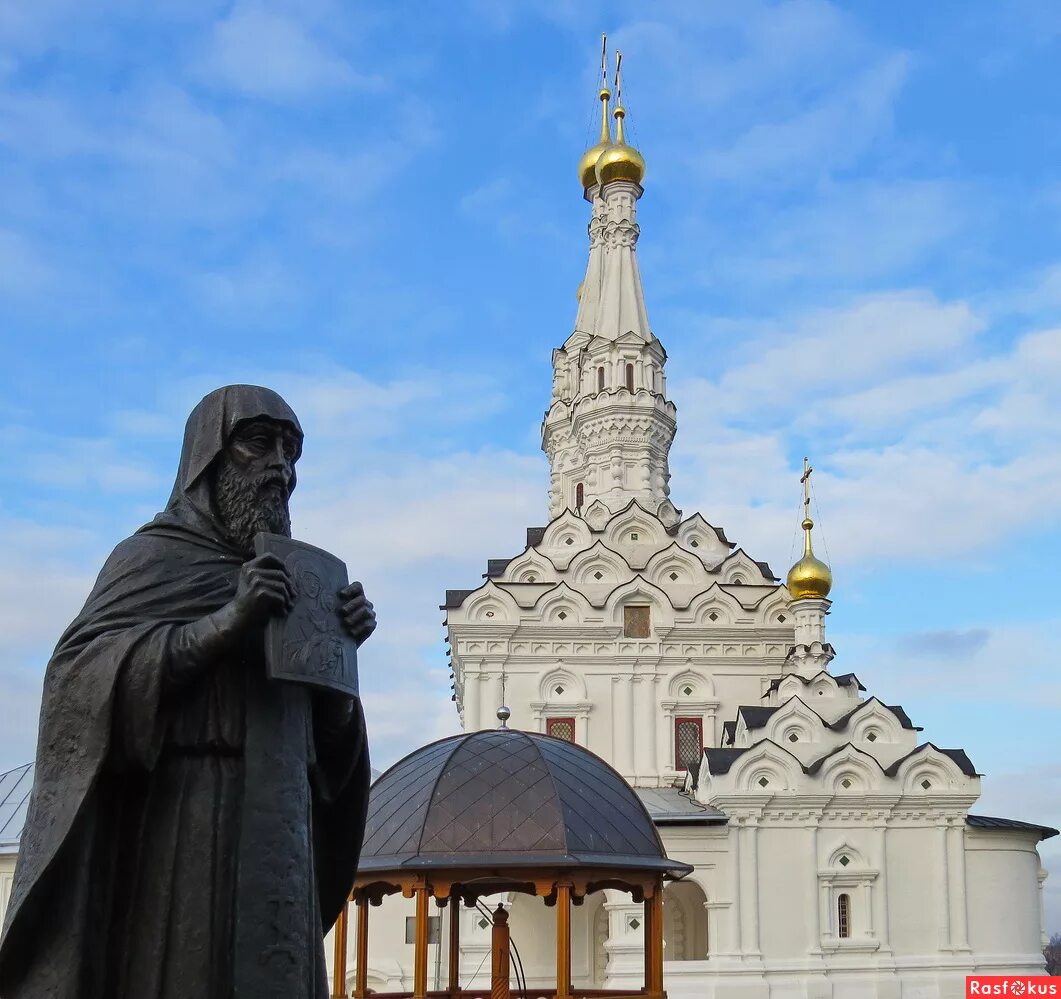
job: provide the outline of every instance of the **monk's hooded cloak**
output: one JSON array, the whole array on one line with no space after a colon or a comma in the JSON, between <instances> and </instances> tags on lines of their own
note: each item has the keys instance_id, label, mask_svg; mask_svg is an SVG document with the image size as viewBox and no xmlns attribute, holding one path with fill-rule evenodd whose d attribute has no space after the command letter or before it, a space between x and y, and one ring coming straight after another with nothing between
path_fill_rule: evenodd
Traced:
<instances>
[{"instance_id":1,"label":"monk's hooded cloak","mask_svg":"<svg viewBox=\"0 0 1061 999\"><path fill-rule=\"evenodd\" d=\"M239 422L264 417L289 424L302 439L296 416L277 394L256 386L228 386L205 397L189 417L176 484L166 510L112 552L80 614L61 638L46 672L34 785L0 949L0 997L10 999L324 999L327 991L322 937L339 913L355 875L365 816L370 771L360 703L349 714L304 687L266 680L260 637L209 661L196 663L194 624L232 600L244 556L232 545L214 509L208 472Z\"/></svg>"}]
</instances>

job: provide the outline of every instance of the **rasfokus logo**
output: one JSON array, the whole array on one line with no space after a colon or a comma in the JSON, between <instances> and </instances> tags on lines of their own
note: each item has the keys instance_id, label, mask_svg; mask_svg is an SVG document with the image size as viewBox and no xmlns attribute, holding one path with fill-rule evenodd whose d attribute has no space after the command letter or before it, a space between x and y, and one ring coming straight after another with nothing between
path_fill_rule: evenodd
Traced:
<instances>
[{"instance_id":1,"label":"rasfokus logo","mask_svg":"<svg viewBox=\"0 0 1061 999\"><path fill-rule=\"evenodd\" d=\"M1035 997L1061 997L1061 978L1046 976L966 976L966 999L981 996L1002 997L1016 997L1016 999L1035 999Z\"/></svg>"}]
</instances>

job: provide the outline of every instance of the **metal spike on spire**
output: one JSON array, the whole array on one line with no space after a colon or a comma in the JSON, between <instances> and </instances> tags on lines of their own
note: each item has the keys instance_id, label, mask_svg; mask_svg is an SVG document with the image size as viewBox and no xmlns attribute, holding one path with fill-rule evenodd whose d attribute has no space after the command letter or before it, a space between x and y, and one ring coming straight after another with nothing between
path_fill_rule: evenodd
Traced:
<instances>
[{"instance_id":1,"label":"metal spike on spire","mask_svg":"<svg viewBox=\"0 0 1061 999\"><path fill-rule=\"evenodd\" d=\"M502 664L501 671L501 704L497 710L496 715L500 722L499 729L507 729L507 723L511 715L511 709L505 704L506 696L506 672L504 664Z\"/></svg>"},{"instance_id":2,"label":"metal spike on spire","mask_svg":"<svg viewBox=\"0 0 1061 999\"><path fill-rule=\"evenodd\" d=\"M599 97L601 104L601 130L599 140L599 144L603 146L611 143L609 104L610 94L607 84L607 34L602 32L601 65L601 86Z\"/></svg>"}]
</instances>

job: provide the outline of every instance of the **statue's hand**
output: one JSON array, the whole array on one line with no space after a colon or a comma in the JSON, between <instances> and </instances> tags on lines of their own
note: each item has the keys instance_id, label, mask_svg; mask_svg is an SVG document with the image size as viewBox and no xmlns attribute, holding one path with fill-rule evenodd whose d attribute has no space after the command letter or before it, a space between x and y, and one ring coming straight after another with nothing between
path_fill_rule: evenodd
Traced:
<instances>
[{"instance_id":1,"label":"statue's hand","mask_svg":"<svg viewBox=\"0 0 1061 999\"><path fill-rule=\"evenodd\" d=\"M266 553L246 562L241 569L236 594L225 609L228 627L233 634L242 634L263 626L271 616L285 616L294 604L295 592L288 572L282 560L275 555Z\"/></svg>"},{"instance_id":2,"label":"statue's hand","mask_svg":"<svg viewBox=\"0 0 1061 999\"><path fill-rule=\"evenodd\" d=\"M345 628L359 646L372 634L376 627L376 618L372 603L367 600L361 582L353 582L338 592L341 602L340 612Z\"/></svg>"}]
</instances>

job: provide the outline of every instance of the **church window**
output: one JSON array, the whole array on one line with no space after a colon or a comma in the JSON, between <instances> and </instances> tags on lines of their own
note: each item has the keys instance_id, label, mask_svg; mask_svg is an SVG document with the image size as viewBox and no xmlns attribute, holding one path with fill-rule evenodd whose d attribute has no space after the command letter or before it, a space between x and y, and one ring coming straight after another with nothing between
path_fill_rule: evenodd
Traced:
<instances>
[{"instance_id":1,"label":"church window","mask_svg":"<svg viewBox=\"0 0 1061 999\"><path fill-rule=\"evenodd\" d=\"M569 546L574 544L574 539L568 536L565 540L565 544Z\"/></svg>"},{"instance_id":2,"label":"church window","mask_svg":"<svg viewBox=\"0 0 1061 999\"><path fill-rule=\"evenodd\" d=\"M672 571L669 575L670 580L673 581L677 581L679 577L678 573Z\"/></svg>"},{"instance_id":3,"label":"church window","mask_svg":"<svg viewBox=\"0 0 1061 999\"><path fill-rule=\"evenodd\" d=\"M846 893L841 893L837 899L837 934L839 938L850 938L850 896Z\"/></svg>"},{"instance_id":4,"label":"church window","mask_svg":"<svg viewBox=\"0 0 1061 999\"><path fill-rule=\"evenodd\" d=\"M630 536L630 541L639 541L639 533L633 532Z\"/></svg>"},{"instance_id":5,"label":"church window","mask_svg":"<svg viewBox=\"0 0 1061 999\"><path fill-rule=\"evenodd\" d=\"M799 737L796 732L792 732L787 736L789 743L795 743L799 741Z\"/></svg>"},{"instance_id":6,"label":"church window","mask_svg":"<svg viewBox=\"0 0 1061 999\"><path fill-rule=\"evenodd\" d=\"M758 785L762 788L766 788L769 784L769 780L764 776L757 780Z\"/></svg>"},{"instance_id":7,"label":"church window","mask_svg":"<svg viewBox=\"0 0 1061 999\"><path fill-rule=\"evenodd\" d=\"M703 754L703 726L702 719L698 717L676 717L675 722L675 765L677 770L688 770L690 765L696 763Z\"/></svg>"},{"instance_id":8,"label":"church window","mask_svg":"<svg viewBox=\"0 0 1061 999\"><path fill-rule=\"evenodd\" d=\"M683 689L683 693L687 696L691 696L693 692L693 689L690 685L686 685Z\"/></svg>"},{"instance_id":9,"label":"church window","mask_svg":"<svg viewBox=\"0 0 1061 999\"><path fill-rule=\"evenodd\" d=\"M575 734L575 718L569 718L558 717L547 719L546 730L547 735L573 743L576 741Z\"/></svg>"},{"instance_id":10,"label":"church window","mask_svg":"<svg viewBox=\"0 0 1061 999\"><path fill-rule=\"evenodd\" d=\"M877 732L871 729L866 736L866 740L872 743L873 742L877 741L878 737Z\"/></svg>"},{"instance_id":11,"label":"church window","mask_svg":"<svg viewBox=\"0 0 1061 999\"><path fill-rule=\"evenodd\" d=\"M921 780L921 787L925 790L931 789L932 783L927 779Z\"/></svg>"},{"instance_id":12,"label":"church window","mask_svg":"<svg viewBox=\"0 0 1061 999\"><path fill-rule=\"evenodd\" d=\"M530 573L527 577L527 582L532 583L536 582L536 575Z\"/></svg>"},{"instance_id":13,"label":"church window","mask_svg":"<svg viewBox=\"0 0 1061 999\"><path fill-rule=\"evenodd\" d=\"M739 575L734 575L731 581L731 585L744 585L745 581L743 577Z\"/></svg>"},{"instance_id":14,"label":"church window","mask_svg":"<svg viewBox=\"0 0 1061 999\"><path fill-rule=\"evenodd\" d=\"M851 862L849 857L845 854L840 857L838 861L839 864L844 867L848 866Z\"/></svg>"},{"instance_id":15,"label":"church window","mask_svg":"<svg viewBox=\"0 0 1061 999\"><path fill-rule=\"evenodd\" d=\"M690 540L690 546L694 548L699 547L699 543L698 539L694 538Z\"/></svg>"},{"instance_id":16,"label":"church window","mask_svg":"<svg viewBox=\"0 0 1061 999\"><path fill-rule=\"evenodd\" d=\"M786 619L785 615L781 614L779 614L777 619L779 623L783 623L787 620Z\"/></svg>"},{"instance_id":17,"label":"church window","mask_svg":"<svg viewBox=\"0 0 1061 999\"><path fill-rule=\"evenodd\" d=\"M494 611L490 610L489 610L485 612L485 616L488 618L493 618L494 616Z\"/></svg>"},{"instance_id":18,"label":"church window","mask_svg":"<svg viewBox=\"0 0 1061 999\"><path fill-rule=\"evenodd\" d=\"M628 363L625 370L626 376L626 386L629 392L633 393L634 389L634 366Z\"/></svg>"},{"instance_id":19,"label":"church window","mask_svg":"<svg viewBox=\"0 0 1061 999\"><path fill-rule=\"evenodd\" d=\"M841 787L845 789L849 789L852 785L852 781L848 778L841 779Z\"/></svg>"},{"instance_id":20,"label":"church window","mask_svg":"<svg viewBox=\"0 0 1061 999\"><path fill-rule=\"evenodd\" d=\"M631 638L649 638L651 629L650 607L642 605L624 606L624 637Z\"/></svg>"},{"instance_id":21,"label":"church window","mask_svg":"<svg viewBox=\"0 0 1061 999\"><path fill-rule=\"evenodd\" d=\"M603 366L597 368L598 391L603 391L605 387L605 370Z\"/></svg>"},{"instance_id":22,"label":"church window","mask_svg":"<svg viewBox=\"0 0 1061 999\"><path fill-rule=\"evenodd\" d=\"M716 611L712 611L708 616L711 621L713 622L718 620L719 616Z\"/></svg>"},{"instance_id":23,"label":"church window","mask_svg":"<svg viewBox=\"0 0 1061 999\"><path fill-rule=\"evenodd\" d=\"M577 483L575 491L575 503L576 509L580 509L584 504L584 483ZM569 538L567 542L569 544L573 543L573 539Z\"/></svg>"},{"instance_id":24,"label":"church window","mask_svg":"<svg viewBox=\"0 0 1061 999\"><path fill-rule=\"evenodd\" d=\"M600 570L594 571L594 578L599 581L603 578L603 574Z\"/></svg>"},{"instance_id":25,"label":"church window","mask_svg":"<svg viewBox=\"0 0 1061 999\"><path fill-rule=\"evenodd\" d=\"M562 696L566 689L562 685L558 684L554 689L555 693Z\"/></svg>"},{"instance_id":26,"label":"church window","mask_svg":"<svg viewBox=\"0 0 1061 999\"><path fill-rule=\"evenodd\" d=\"M566 620L567 616L566 611L561 610L557 616L559 620Z\"/></svg>"}]
</instances>

